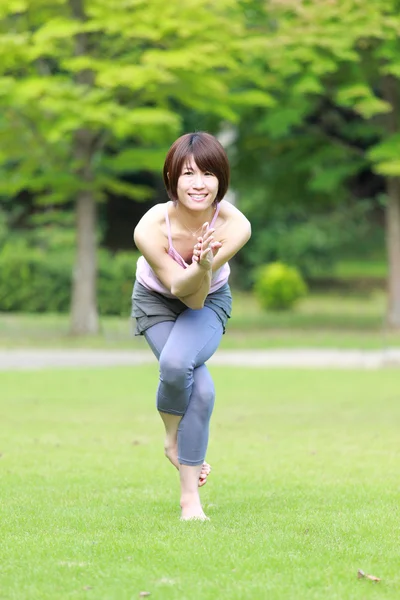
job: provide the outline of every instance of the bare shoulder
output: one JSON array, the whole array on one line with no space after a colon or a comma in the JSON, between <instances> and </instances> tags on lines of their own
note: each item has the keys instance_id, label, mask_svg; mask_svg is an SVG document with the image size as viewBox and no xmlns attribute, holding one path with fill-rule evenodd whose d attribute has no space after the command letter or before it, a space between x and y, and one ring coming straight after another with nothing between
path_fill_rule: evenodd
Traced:
<instances>
[{"instance_id":1,"label":"bare shoulder","mask_svg":"<svg viewBox=\"0 0 400 600\"><path fill-rule=\"evenodd\" d=\"M136 246L142 251L144 246L150 241L156 245L163 245L165 234L164 232L165 222L166 203L161 203L154 206L145 213L136 226L134 232L134 241Z\"/></svg>"},{"instance_id":2,"label":"bare shoulder","mask_svg":"<svg viewBox=\"0 0 400 600\"><path fill-rule=\"evenodd\" d=\"M251 236L251 226L250 222L240 210L228 201L222 200L216 224L216 229L215 236L217 241L221 242L221 247L215 257L213 263L213 272L217 270L233 258L242 247L247 243Z\"/></svg>"},{"instance_id":3,"label":"bare shoulder","mask_svg":"<svg viewBox=\"0 0 400 600\"><path fill-rule=\"evenodd\" d=\"M223 199L220 204L220 208L219 215L224 229L230 230L234 228L237 232L238 229L243 230L244 235L248 234L249 238L251 234L251 226L250 222L244 214L235 206L231 203Z\"/></svg>"},{"instance_id":4,"label":"bare shoulder","mask_svg":"<svg viewBox=\"0 0 400 600\"><path fill-rule=\"evenodd\" d=\"M155 205L146 212L142 217L138 223L135 229L140 231L145 230L150 227L153 227L164 222L165 218L166 207L166 203L161 203Z\"/></svg>"}]
</instances>

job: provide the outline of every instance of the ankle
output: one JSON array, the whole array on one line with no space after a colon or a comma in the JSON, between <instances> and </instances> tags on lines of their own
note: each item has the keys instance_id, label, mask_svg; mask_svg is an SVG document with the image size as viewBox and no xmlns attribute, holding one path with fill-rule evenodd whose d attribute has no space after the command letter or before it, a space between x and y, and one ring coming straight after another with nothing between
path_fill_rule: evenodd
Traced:
<instances>
[{"instance_id":1,"label":"ankle","mask_svg":"<svg viewBox=\"0 0 400 600\"><path fill-rule=\"evenodd\" d=\"M186 492L181 494L180 503L181 508L183 509L192 506L197 505L201 505L200 501L200 497L198 491L194 492Z\"/></svg>"}]
</instances>

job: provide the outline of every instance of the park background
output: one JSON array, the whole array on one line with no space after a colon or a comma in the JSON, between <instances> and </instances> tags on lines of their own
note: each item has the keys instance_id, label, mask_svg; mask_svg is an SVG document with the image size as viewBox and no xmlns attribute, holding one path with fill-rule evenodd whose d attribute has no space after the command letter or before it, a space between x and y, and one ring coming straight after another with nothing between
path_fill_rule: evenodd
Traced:
<instances>
[{"instance_id":1,"label":"park background","mask_svg":"<svg viewBox=\"0 0 400 600\"><path fill-rule=\"evenodd\" d=\"M233 172L229 197L252 222L252 238L232 262L233 315L221 346L226 351L288 348L383 350L400 347L400 8L397 0L220 0L214 3L204 0L10 0L0 6L0 350L41 349L146 350L142 339L133 338L129 307L137 256L131 236L137 221L153 204L167 200L160 173L168 147L182 132L206 130L218 137L228 152ZM398 369L357 370L213 368L218 391L210 451L216 477L204 489L205 507L212 520L206 527L179 524L174 481L161 456L161 427L153 405L157 366L0 371L1 462L3 485L1 542L7 558L0 568L0 598L22 600L65 598L129 599L148 589L154 598L218 599L398 598L397 524L399 381ZM253 291L261 268L277 262L295 269L307 285L307 293L290 307L266 311ZM378 584L357 574L358 568L382 577Z\"/></svg>"}]
</instances>

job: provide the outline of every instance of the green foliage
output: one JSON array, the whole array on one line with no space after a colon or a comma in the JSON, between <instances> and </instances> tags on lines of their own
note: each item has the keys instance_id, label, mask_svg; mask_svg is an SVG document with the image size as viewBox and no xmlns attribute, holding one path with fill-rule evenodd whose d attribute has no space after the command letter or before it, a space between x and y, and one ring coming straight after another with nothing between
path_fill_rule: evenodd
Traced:
<instances>
[{"instance_id":1,"label":"green foliage","mask_svg":"<svg viewBox=\"0 0 400 600\"><path fill-rule=\"evenodd\" d=\"M99 267L98 268L98 303L100 315L126 315L130 314L131 306L131 297L136 268L136 264L139 254L131 252L120 252L114 255L103 249L98 252Z\"/></svg>"},{"instance_id":2,"label":"green foliage","mask_svg":"<svg viewBox=\"0 0 400 600\"><path fill-rule=\"evenodd\" d=\"M382 210L378 196L386 182L379 176L399 174L398 135L389 136L389 123L397 120L398 106L391 101L387 91L388 75L399 77L398 62L399 50L397 30L400 26L398 7L394 0L377 1L366 8L358 0L306 2L272 0L263 11L257 12L257 24L266 34L256 51L264 51L265 63L264 74L274 102L267 108L253 107L245 113L237 129L233 176L241 207L253 223L253 237L237 259L244 275L240 278L248 286L252 267L259 263L280 260L297 266L306 276L331 266L340 255L342 247L362 240L367 219L365 214L356 215L354 200L359 202L362 214L364 199L374 198L376 209Z\"/></svg>"},{"instance_id":3,"label":"green foliage","mask_svg":"<svg viewBox=\"0 0 400 600\"><path fill-rule=\"evenodd\" d=\"M241 90L244 81L250 81L242 62L247 59L250 32L246 30L246 20L236 0L220 0L212 9L209 0L163 1L130 0L110 3L101 0L24 0L8 2L0 11L0 47L2 58L0 71L0 196L11 197L27 194L43 206L68 203L81 205L83 196L91 203L103 200L107 194L137 201L150 199L152 192L146 186L133 184L128 176L145 171L161 170L165 149L183 131L182 113L186 111L213 117L217 131L222 121L238 122L241 106L268 106L272 100L262 87ZM74 312L88 313L87 300L81 295L83 270L78 268L74 284ZM96 224L94 217L78 227L78 235L92 240ZM72 330L81 329L74 317ZM94 243L87 251L94 258Z\"/></svg>"},{"instance_id":4,"label":"green foliage","mask_svg":"<svg viewBox=\"0 0 400 600\"><path fill-rule=\"evenodd\" d=\"M47 253L40 249L27 246L23 241L8 242L2 249L0 253L0 311L48 312L62 312L69 310L69 301L72 267L71 255Z\"/></svg>"},{"instance_id":5,"label":"green foliage","mask_svg":"<svg viewBox=\"0 0 400 600\"><path fill-rule=\"evenodd\" d=\"M257 272L256 281L254 287L254 292L264 310L288 310L292 308L298 300L306 295L307 291L307 287L300 273L296 268L288 266L282 263L276 262L259 268Z\"/></svg>"},{"instance_id":6,"label":"green foliage","mask_svg":"<svg viewBox=\"0 0 400 600\"><path fill-rule=\"evenodd\" d=\"M232 157L234 162L233 179L241 205L246 211L257 194L265 198L269 208L257 213L257 223L264 223L264 230L274 228L270 205L286 207L289 214L293 205L304 207L313 221L316 216L329 219L333 206L348 208L354 198L375 198L379 208L377 196L385 184L382 176L400 175L399 136L390 130L398 121L399 101L398 97L400 69L398 32L400 27L400 14L396 0L379 0L366 6L359 0L307 2L273 0L263 5L255 0L249 4L255 13L253 27L264 32L257 47L252 43L252 65L257 64L264 77L271 101L268 107L258 106L243 110ZM249 245L242 252L249 253ZM259 61L253 60L258 53Z\"/></svg>"},{"instance_id":7,"label":"green foliage","mask_svg":"<svg viewBox=\"0 0 400 600\"><path fill-rule=\"evenodd\" d=\"M398 109L396 102L396 94L390 91L399 85L394 79L400 76L398 32L400 25L400 17L397 0L379 0L366 7L357 0L338 2L327 1L300 3L295 0L288 0L283 3L273 0L268 9L268 16L275 19L276 27L266 40L267 60L273 75L279 83L275 85L278 94L282 99L267 116L272 125L276 117L279 123L279 117L292 127L297 124L289 114L303 105L302 126L307 123L309 129L313 129L325 136L326 142L340 145L347 150L349 156L359 153L363 154L369 148L361 144L359 136L353 136L345 129L349 118L360 121L367 130L369 123L374 122L377 134L371 146L377 144L389 134L390 120L387 115L395 116ZM380 174L400 174L398 163L398 145L385 146L386 155L382 166L380 156L371 156L373 168ZM336 111L336 118L332 119L332 98ZM307 86L302 85L306 77Z\"/></svg>"},{"instance_id":8,"label":"green foliage","mask_svg":"<svg viewBox=\"0 0 400 600\"><path fill-rule=\"evenodd\" d=\"M184 5L176 1L165 4L164 0L112 3L95 0L83 2L33 0L29 2L11 2L1 9L3 17L0 23L0 47L3 58L0 68L0 140L7 151L0 151L0 194L13 195L27 189L48 203L72 201L84 184L99 200L106 189L140 201L148 196L148 190L119 181L121 171L134 173L144 169L157 170L161 168L165 149L182 129L182 112L189 109L200 115L214 115L217 123L222 120L237 121L242 106L268 106L271 101L263 89L242 89L242 82L250 78L240 65L248 53L245 17L234 0L221 0L210 10L209 0L186 0ZM76 133L85 133L89 148L84 149L89 156L91 175L84 183L76 155ZM80 5L82 12L81 19L74 12Z\"/></svg>"},{"instance_id":9,"label":"green foliage","mask_svg":"<svg viewBox=\"0 0 400 600\"><path fill-rule=\"evenodd\" d=\"M295 203L296 199L288 198L286 202L282 197L282 204L277 204L264 193L259 195L252 193L240 203L252 224L252 238L235 259L236 275L236 284L243 289L250 289L254 282L254 274L258 265L277 261L296 266L306 278L322 275L333 271L336 262L345 256L359 256L358 252L362 245L362 255L368 248L381 248L383 244L382 235L377 236L370 225L371 203L366 201L357 203L348 208L329 207L312 210Z\"/></svg>"},{"instance_id":10,"label":"green foliage","mask_svg":"<svg viewBox=\"0 0 400 600\"><path fill-rule=\"evenodd\" d=\"M7 238L8 233L7 226L7 217L4 211L0 209L0 245L2 246Z\"/></svg>"},{"instance_id":11,"label":"green foliage","mask_svg":"<svg viewBox=\"0 0 400 600\"><path fill-rule=\"evenodd\" d=\"M61 246L52 251L44 248L28 246L24 240L5 243L0 252L0 311L37 313L44 312L68 312L70 307L71 284L74 261L74 253ZM98 303L100 315L128 315L130 311L130 298L134 279L136 262L138 255L132 252L120 253L113 255L102 249L99 253L99 284Z\"/></svg>"}]
</instances>

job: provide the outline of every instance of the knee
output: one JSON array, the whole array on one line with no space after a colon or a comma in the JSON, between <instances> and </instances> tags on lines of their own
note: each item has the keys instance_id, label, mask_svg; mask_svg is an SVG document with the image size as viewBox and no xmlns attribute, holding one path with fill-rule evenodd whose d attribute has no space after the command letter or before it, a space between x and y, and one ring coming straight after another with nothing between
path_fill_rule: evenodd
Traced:
<instances>
[{"instance_id":1,"label":"knee","mask_svg":"<svg viewBox=\"0 0 400 600\"><path fill-rule=\"evenodd\" d=\"M212 412L214 406L215 396L215 391L213 385L202 385L200 386L196 386L193 395L195 395L195 409L199 417L203 420L209 418Z\"/></svg>"},{"instance_id":2,"label":"knee","mask_svg":"<svg viewBox=\"0 0 400 600\"><path fill-rule=\"evenodd\" d=\"M160 370L160 378L163 383L177 388L186 387L191 375L193 368L184 357L174 356L165 356L162 353L159 364Z\"/></svg>"}]
</instances>

